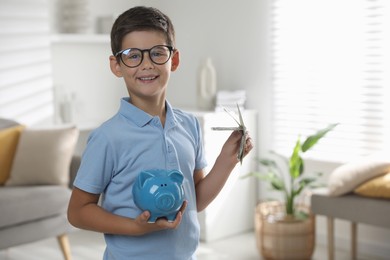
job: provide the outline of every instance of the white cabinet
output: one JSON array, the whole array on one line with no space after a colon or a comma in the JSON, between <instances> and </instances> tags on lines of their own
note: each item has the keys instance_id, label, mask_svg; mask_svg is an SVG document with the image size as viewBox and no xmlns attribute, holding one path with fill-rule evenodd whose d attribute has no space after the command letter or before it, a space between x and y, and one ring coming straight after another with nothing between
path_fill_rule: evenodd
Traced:
<instances>
[{"instance_id":1,"label":"white cabinet","mask_svg":"<svg viewBox=\"0 0 390 260\"><path fill-rule=\"evenodd\" d=\"M248 156L244 158L242 165L238 164L233 171L224 187L216 199L203 211L198 214L199 220L201 227L201 240L207 242L240 233L248 231L253 229L253 216L256 203L256 181L252 178L247 178L241 179L240 177L256 169L256 163L254 159L256 152L252 151ZM231 131L214 131L210 128L217 126L237 126L237 123L225 112L193 112L199 120L202 126L204 144L206 157L209 165L206 169L206 174L211 169L223 145L227 138L231 133ZM244 121L254 141L256 140L256 124L257 113L251 110L243 111Z\"/></svg>"}]
</instances>

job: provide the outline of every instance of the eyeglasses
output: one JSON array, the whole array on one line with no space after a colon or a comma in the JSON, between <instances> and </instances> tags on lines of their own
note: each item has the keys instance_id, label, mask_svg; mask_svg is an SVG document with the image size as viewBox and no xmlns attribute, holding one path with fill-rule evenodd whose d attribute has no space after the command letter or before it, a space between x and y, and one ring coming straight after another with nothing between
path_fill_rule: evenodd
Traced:
<instances>
[{"instance_id":1,"label":"eyeglasses","mask_svg":"<svg viewBox=\"0 0 390 260\"><path fill-rule=\"evenodd\" d=\"M149 49L130 48L120 51L115 54L117 58L119 54L121 60L125 66L132 68L139 66L142 62L144 58L144 52L148 52L150 60L154 63L158 65L162 65L166 63L170 58L174 49L172 46L162 45L157 45Z\"/></svg>"}]
</instances>

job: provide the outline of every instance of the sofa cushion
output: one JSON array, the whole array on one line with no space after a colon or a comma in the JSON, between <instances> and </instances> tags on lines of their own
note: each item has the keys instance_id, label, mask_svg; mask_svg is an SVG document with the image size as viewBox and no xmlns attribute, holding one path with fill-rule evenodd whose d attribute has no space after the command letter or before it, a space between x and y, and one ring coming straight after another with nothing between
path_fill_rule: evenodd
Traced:
<instances>
[{"instance_id":1,"label":"sofa cushion","mask_svg":"<svg viewBox=\"0 0 390 260\"><path fill-rule=\"evenodd\" d=\"M60 214L66 214L68 202L70 198L71 190L66 187L50 185L45 186L23 187L0 187L0 229L9 226L33 221L39 219L46 218Z\"/></svg>"},{"instance_id":2,"label":"sofa cushion","mask_svg":"<svg viewBox=\"0 0 390 260\"><path fill-rule=\"evenodd\" d=\"M356 193L360 195L365 196L376 198L383 198L390 199L390 172L388 172L388 173L375 178L371 179L357 187L354 191Z\"/></svg>"},{"instance_id":3,"label":"sofa cushion","mask_svg":"<svg viewBox=\"0 0 390 260\"><path fill-rule=\"evenodd\" d=\"M11 171L13 159L14 159L19 138L25 126L19 125L18 125L4 129L0 129L0 185L4 185L4 184L9 177Z\"/></svg>"},{"instance_id":4,"label":"sofa cushion","mask_svg":"<svg viewBox=\"0 0 390 260\"><path fill-rule=\"evenodd\" d=\"M69 169L73 153L78 137L79 132L77 128L73 126L65 126L61 127L55 127L43 129L26 128L21 134L11 172L10 177L5 184L7 186L30 185L68 185L69 179Z\"/></svg>"}]
</instances>

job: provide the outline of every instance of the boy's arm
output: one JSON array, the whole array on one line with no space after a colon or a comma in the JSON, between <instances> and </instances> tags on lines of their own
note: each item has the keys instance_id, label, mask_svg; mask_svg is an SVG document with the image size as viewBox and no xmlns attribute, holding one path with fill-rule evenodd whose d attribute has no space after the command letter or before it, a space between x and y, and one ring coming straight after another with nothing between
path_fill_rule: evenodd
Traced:
<instances>
[{"instance_id":1,"label":"boy's arm","mask_svg":"<svg viewBox=\"0 0 390 260\"><path fill-rule=\"evenodd\" d=\"M102 208L98 205L99 195L88 193L78 188L74 188L71 197L68 208L68 220L74 227L104 233L126 235L141 235L152 232L165 229L174 229L180 224L187 202L185 201L174 222L169 222L164 219L159 219L154 223L148 223L147 221L151 215L147 210L141 214L135 219L128 218L110 213Z\"/></svg>"},{"instance_id":2,"label":"boy's arm","mask_svg":"<svg viewBox=\"0 0 390 260\"><path fill-rule=\"evenodd\" d=\"M237 157L237 153L240 145L242 135L241 131L234 131L229 137L223 146L221 151L214 165L208 174L205 177L203 170L199 170L195 171L194 176L194 180L196 192L197 204L197 208L198 212L204 210L214 199L219 193L225 184L230 174L236 165L239 161ZM248 134L246 134L246 141L244 149L244 156L252 150L253 146L250 138Z\"/></svg>"}]
</instances>

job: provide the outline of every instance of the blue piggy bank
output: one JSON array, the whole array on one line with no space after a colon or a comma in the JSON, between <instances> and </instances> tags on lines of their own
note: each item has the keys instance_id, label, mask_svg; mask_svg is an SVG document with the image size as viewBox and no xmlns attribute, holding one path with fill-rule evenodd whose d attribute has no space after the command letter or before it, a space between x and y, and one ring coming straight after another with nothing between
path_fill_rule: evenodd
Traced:
<instances>
[{"instance_id":1,"label":"blue piggy bank","mask_svg":"<svg viewBox=\"0 0 390 260\"><path fill-rule=\"evenodd\" d=\"M133 187L133 195L135 204L143 211L148 210L151 215L148 222L153 223L160 217L165 217L168 221L173 222L184 200L184 192L182 186L184 178L183 174L177 170L173 170L169 171L165 170L147 170L140 173Z\"/></svg>"}]
</instances>

